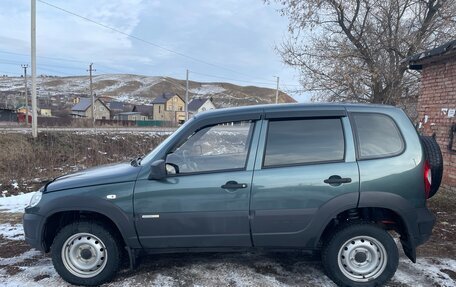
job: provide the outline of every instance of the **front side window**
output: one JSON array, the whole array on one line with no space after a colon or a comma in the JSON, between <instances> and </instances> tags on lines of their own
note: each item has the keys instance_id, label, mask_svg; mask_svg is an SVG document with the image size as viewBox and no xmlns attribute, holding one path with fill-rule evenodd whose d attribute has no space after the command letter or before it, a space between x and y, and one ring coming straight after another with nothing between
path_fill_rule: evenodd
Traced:
<instances>
[{"instance_id":1,"label":"front side window","mask_svg":"<svg viewBox=\"0 0 456 287\"><path fill-rule=\"evenodd\" d=\"M321 162L342 161L344 157L345 150L343 129L341 119L307 119L270 121L269 124L263 166L267 167L293 165L306 164Z\"/></svg>"},{"instance_id":2,"label":"front side window","mask_svg":"<svg viewBox=\"0 0 456 287\"><path fill-rule=\"evenodd\" d=\"M358 146L358 155L360 159L364 159L386 157L393 156L401 153L404 148L404 143L398 128L395 123L390 117L381 114L361 113L353 113L351 116L353 120L356 131Z\"/></svg>"},{"instance_id":3,"label":"front side window","mask_svg":"<svg viewBox=\"0 0 456 287\"><path fill-rule=\"evenodd\" d=\"M239 122L229 122L203 128L197 131L192 135L180 146L167 156L166 162L176 170L171 173L182 174L226 170L241 169L245 168L252 133L254 124L250 121L241 121Z\"/></svg>"}]
</instances>

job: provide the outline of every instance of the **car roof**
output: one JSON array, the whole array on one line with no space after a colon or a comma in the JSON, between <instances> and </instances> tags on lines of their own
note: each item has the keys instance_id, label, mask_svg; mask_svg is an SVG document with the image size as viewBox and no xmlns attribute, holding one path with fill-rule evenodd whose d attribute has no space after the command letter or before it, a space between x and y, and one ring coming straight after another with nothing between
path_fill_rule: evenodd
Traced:
<instances>
[{"instance_id":1,"label":"car roof","mask_svg":"<svg viewBox=\"0 0 456 287\"><path fill-rule=\"evenodd\" d=\"M389 109L397 109L394 107L389 105L373 104L340 103L339 103L294 103L290 104L273 104L257 105L218 109L202 112L195 115L195 119L200 119L218 116L231 116L251 114L290 114L302 111L310 112L311 111L339 111L344 113L351 108L360 108L368 110Z\"/></svg>"}]
</instances>

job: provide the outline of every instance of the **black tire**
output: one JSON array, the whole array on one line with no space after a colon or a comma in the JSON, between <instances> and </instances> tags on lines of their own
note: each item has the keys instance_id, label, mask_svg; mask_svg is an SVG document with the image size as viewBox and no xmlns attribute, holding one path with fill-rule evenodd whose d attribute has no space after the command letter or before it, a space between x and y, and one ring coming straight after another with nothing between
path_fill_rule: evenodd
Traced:
<instances>
[{"instance_id":1,"label":"black tire","mask_svg":"<svg viewBox=\"0 0 456 287\"><path fill-rule=\"evenodd\" d=\"M443 174L443 159L442 154L440 148L438 144L433 137L427 136L420 136L425 155L426 160L428 161L431 169L431 174L432 178L431 189L429 195L429 199L436 194L440 186Z\"/></svg>"},{"instance_id":2,"label":"black tire","mask_svg":"<svg viewBox=\"0 0 456 287\"><path fill-rule=\"evenodd\" d=\"M322 254L322 262L326 275L331 279L339 286L354 286L358 287L375 286L381 286L390 280L397 270L399 258L398 249L393 239L389 233L375 224L365 223L354 223L341 226L335 230L323 247ZM362 244L369 246L377 246L370 243L373 239L384 248L381 254L386 254L383 258L383 263L379 263L378 266L382 266L368 282L359 282L358 280L350 278L344 274L349 272L347 267L340 258L346 258L343 256L346 244L356 244L350 239L355 239ZM370 261L365 258L363 263L356 262L356 264L369 264ZM357 254L355 246L353 252L349 255ZM373 268L378 268L375 263ZM376 248L378 250L377 254L380 254L380 250ZM338 265L340 261L343 266ZM362 246L359 250L363 251ZM339 251L342 252L340 257ZM382 256L378 256L379 260Z\"/></svg>"},{"instance_id":3,"label":"black tire","mask_svg":"<svg viewBox=\"0 0 456 287\"><path fill-rule=\"evenodd\" d=\"M69 224L61 229L55 238L51 247L52 259L54 267L59 275L67 282L75 285L96 286L100 285L113 279L120 267L122 260L122 250L115 232L112 231L109 227L97 222L82 221ZM103 263L104 267L98 269L99 273L91 277L85 278L74 274L75 271L70 271L71 267L66 267L64 261L69 262L68 260L64 259L63 250L65 242L75 236L77 234L88 234L93 235L93 237L100 240L100 243L95 243L106 248L101 248L106 256ZM67 244L66 246L78 245L73 243L71 244Z\"/></svg>"}]
</instances>

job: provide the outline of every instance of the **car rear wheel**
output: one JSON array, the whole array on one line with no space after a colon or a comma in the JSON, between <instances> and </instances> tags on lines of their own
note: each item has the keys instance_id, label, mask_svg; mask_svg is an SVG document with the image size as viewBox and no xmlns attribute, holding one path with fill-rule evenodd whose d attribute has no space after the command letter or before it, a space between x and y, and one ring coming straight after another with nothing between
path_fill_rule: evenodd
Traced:
<instances>
[{"instance_id":1,"label":"car rear wheel","mask_svg":"<svg viewBox=\"0 0 456 287\"><path fill-rule=\"evenodd\" d=\"M121 261L121 251L120 246L114 232L105 226L95 222L78 222L66 226L62 228L55 238L51 248L53 264L56 270L63 279L71 284L92 286L101 284L111 280L119 269Z\"/></svg>"},{"instance_id":2,"label":"car rear wheel","mask_svg":"<svg viewBox=\"0 0 456 287\"><path fill-rule=\"evenodd\" d=\"M343 226L337 229L329 240L324 246L322 254L322 262L326 273L334 282L340 286L376 286L383 285L393 277L398 265L398 251L395 242L388 232L373 224L365 223L357 223Z\"/></svg>"}]
</instances>

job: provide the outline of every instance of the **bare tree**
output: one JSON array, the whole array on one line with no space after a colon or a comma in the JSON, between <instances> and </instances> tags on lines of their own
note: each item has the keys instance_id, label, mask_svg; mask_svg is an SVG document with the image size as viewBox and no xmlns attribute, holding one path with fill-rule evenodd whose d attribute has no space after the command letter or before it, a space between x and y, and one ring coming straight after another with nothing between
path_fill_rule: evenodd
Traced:
<instances>
[{"instance_id":1,"label":"bare tree","mask_svg":"<svg viewBox=\"0 0 456 287\"><path fill-rule=\"evenodd\" d=\"M299 69L301 73L301 83L305 91L311 91L315 100L348 101L402 105L416 97L418 77L407 69L404 59L416 53L451 40L456 36L456 0L273 0L281 5L280 12L289 18L290 37L277 48L285 63Z\"/></svg>"}]
</instances>

